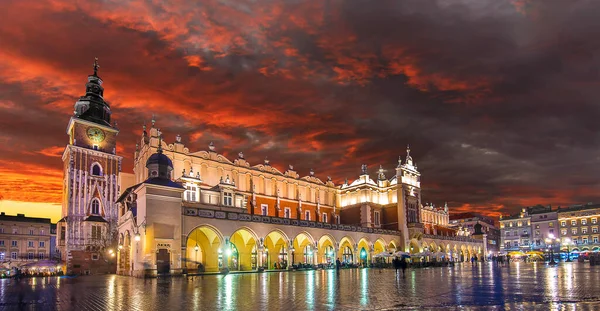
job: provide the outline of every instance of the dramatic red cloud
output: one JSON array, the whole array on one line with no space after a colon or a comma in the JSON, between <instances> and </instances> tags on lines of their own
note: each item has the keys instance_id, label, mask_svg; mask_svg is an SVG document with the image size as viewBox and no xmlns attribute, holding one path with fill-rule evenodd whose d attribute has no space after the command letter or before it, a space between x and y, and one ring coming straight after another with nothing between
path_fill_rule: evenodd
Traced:
<instances>
[{"instance_id":1,"label":"dramatic red cloud","mask_svg":"<svg viewBox=\"0 0 600 311\"><path fill-rule=\"evenodd\" d=\"M534 0L483 0L478 5L462 1L443 3L426 1L378 2L350 1L166 1L85 1L43 0L33 2L10 0L2 2L0 25L0 159L0 195L13 202L60 202L62 177L60 157L67 141L65 129L76 99L83 94L86 75L90 73L93 57L99 57L106 97L121 130L116 152L124 156L123 171L131 172L131 158L143 124L156 114L157 125L171 142L178 133L191 150L202 150L213 140L220 152L233 158L241 150L252 163L261 163L267 155L273 165L283 168L292 163L303 175L312 167L322 180L329 175L338 183L357 176L361 163L367 163L372 173L381 163L389 178L409 142L413 148L412 154L423 174L424 202L449 202L456 211L477 210L490 215L514 211L525 205L581 203L598 197L594 171L583 165L572 169L566 178L559 167L566 161L597 167L592 137L600 131L596 127L594 94L588 85L597 83L593 52L581 30L595 27L568 26L594 22L583 8L567 10L567 4L546 5ZM574 109L566 109L565 96Z\"/></svg>"}]
</instances>

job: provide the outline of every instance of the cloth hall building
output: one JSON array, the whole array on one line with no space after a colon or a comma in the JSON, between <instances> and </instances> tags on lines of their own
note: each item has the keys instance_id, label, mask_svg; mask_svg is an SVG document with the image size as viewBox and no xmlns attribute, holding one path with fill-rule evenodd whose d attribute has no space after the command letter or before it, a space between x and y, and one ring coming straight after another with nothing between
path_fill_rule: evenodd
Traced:
<instances>
[{"instance_id":1,"label":"cloth hall building","mask_svg":"<svg viewBox=\"0 0 600 311\"><path fill-rule=\"evenodd\" d=\"M284 269L298 263L325 264L334 262L337 258L348 264L368 264L380 253L395 251L424 252L441 260L467 260L473 256L481 257L486 254L485 236L458 236L456 231L448 228L448 209L422 203L420 174L408 150L404 161L399 160L391 177L386 177L381 166L374 181L364 165L355 181L336 185L329 177L323 181L311 170L309 176L300 176L292 166L282 173L267 160L260 164L250 164L240 152L235 160L227 158L211 143L206 151L190 151L179 136L171 143L165 142L153 119L150 129L145 128L136 146L133 174L121 173L122 157L115 152L119 128L111 121L112 111L104 96L103 80L97 74L99 66L95 61L93 74L88 77L85 94L75 104L74 114L67 125L68 142L62 157L64 170L62 218L58 223L56 245L68 273L104 273L116 270L120 274L137 276L159 273L177 274L192 269L207 271L236 270Z\"/></svg>"}]
</instances>

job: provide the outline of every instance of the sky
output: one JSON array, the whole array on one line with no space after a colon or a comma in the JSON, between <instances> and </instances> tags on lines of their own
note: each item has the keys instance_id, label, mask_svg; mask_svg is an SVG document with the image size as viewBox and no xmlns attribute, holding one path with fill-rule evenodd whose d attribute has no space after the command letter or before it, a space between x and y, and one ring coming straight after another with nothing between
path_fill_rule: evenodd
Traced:
<instances>
[{"instance_id":1,"label":"sky","mask_svg":"<svg viewBox=\"0 0 600 311\"><path fill-rule=\"evenodd\" d=\"M400 156L405 159L407 143L422 175L422 200L440 205L447 201L452 212L473 211L495 216L514 212L525 206L540 204L565 205L599 201L599 134L600 1L466 0L375 0L263 0L143 1L139 0L39 1L2 0L0 10L0 211L60 219L61 155L67 142L66 127L77 98L83 94L87 75L92 73L93 58L98 56L107 99L120 129L118 153L124 156L123 172L132 172L132 156L144 122L149 123L153 113L168 143L179 133L190 150L205 150L212 140L218 151L233 159L240 150L253 165L268 157L272 165L283 170L291 163L303 177L313 168L317 177L331 176L337 183L358 177L361 164L367 164L373 177L381 164L390 178Z\"/></svg>"}]
</instances>

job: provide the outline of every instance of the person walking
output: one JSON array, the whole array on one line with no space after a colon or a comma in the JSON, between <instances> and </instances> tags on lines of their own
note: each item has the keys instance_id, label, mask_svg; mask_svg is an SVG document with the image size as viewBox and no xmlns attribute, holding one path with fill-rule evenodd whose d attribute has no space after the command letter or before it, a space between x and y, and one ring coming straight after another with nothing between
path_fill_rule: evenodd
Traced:
<instances>
[{"instance_id":1,"label":"person walking","mask_svg":"<svg viewBox=\"0 0 600 311\"><path fill-rule=\"evenodd\" d=\"M399 262L399 265L402 270L402 274L404 278L405 276L405 272L407 268L408 264L404 257L403 256Z\"/></svg>"},{"instance_id":2,"label":"person walking","mask_svg":"<svg viewBox=\"0 0 600 311\"><path fill-rule=\"evenodd\" d=\"M341 267L341 262L338 257L336 260L336 269L338 273Z\"/></svg>"}]
</instances>

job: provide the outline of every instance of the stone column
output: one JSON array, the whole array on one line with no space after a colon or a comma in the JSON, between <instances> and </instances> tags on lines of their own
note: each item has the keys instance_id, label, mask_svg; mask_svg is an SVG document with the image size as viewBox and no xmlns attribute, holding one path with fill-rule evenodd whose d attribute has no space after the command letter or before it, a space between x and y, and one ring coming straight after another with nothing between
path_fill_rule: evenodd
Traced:
<instances>
[{"instance_id":1,"label":"stone column","mask_svg":"<svg viewBox=\"0 0 600 311\"><path fill-rule=\"evenodd\" d=\"M257 270L263 266L264 247L259 247L257 250Z\"/></svg>"},{"instance_id":2,"label":"stone column","mask_svg":"<svg viewBox=\"0 0 600 311\"><path fill-rule=\"evenodd\" d=\"M292 253L294 252L294 248L293 247L289 247L287 253L287 270L291 270L292 268L293 257Z\"/></svg>"}]
</instances>

